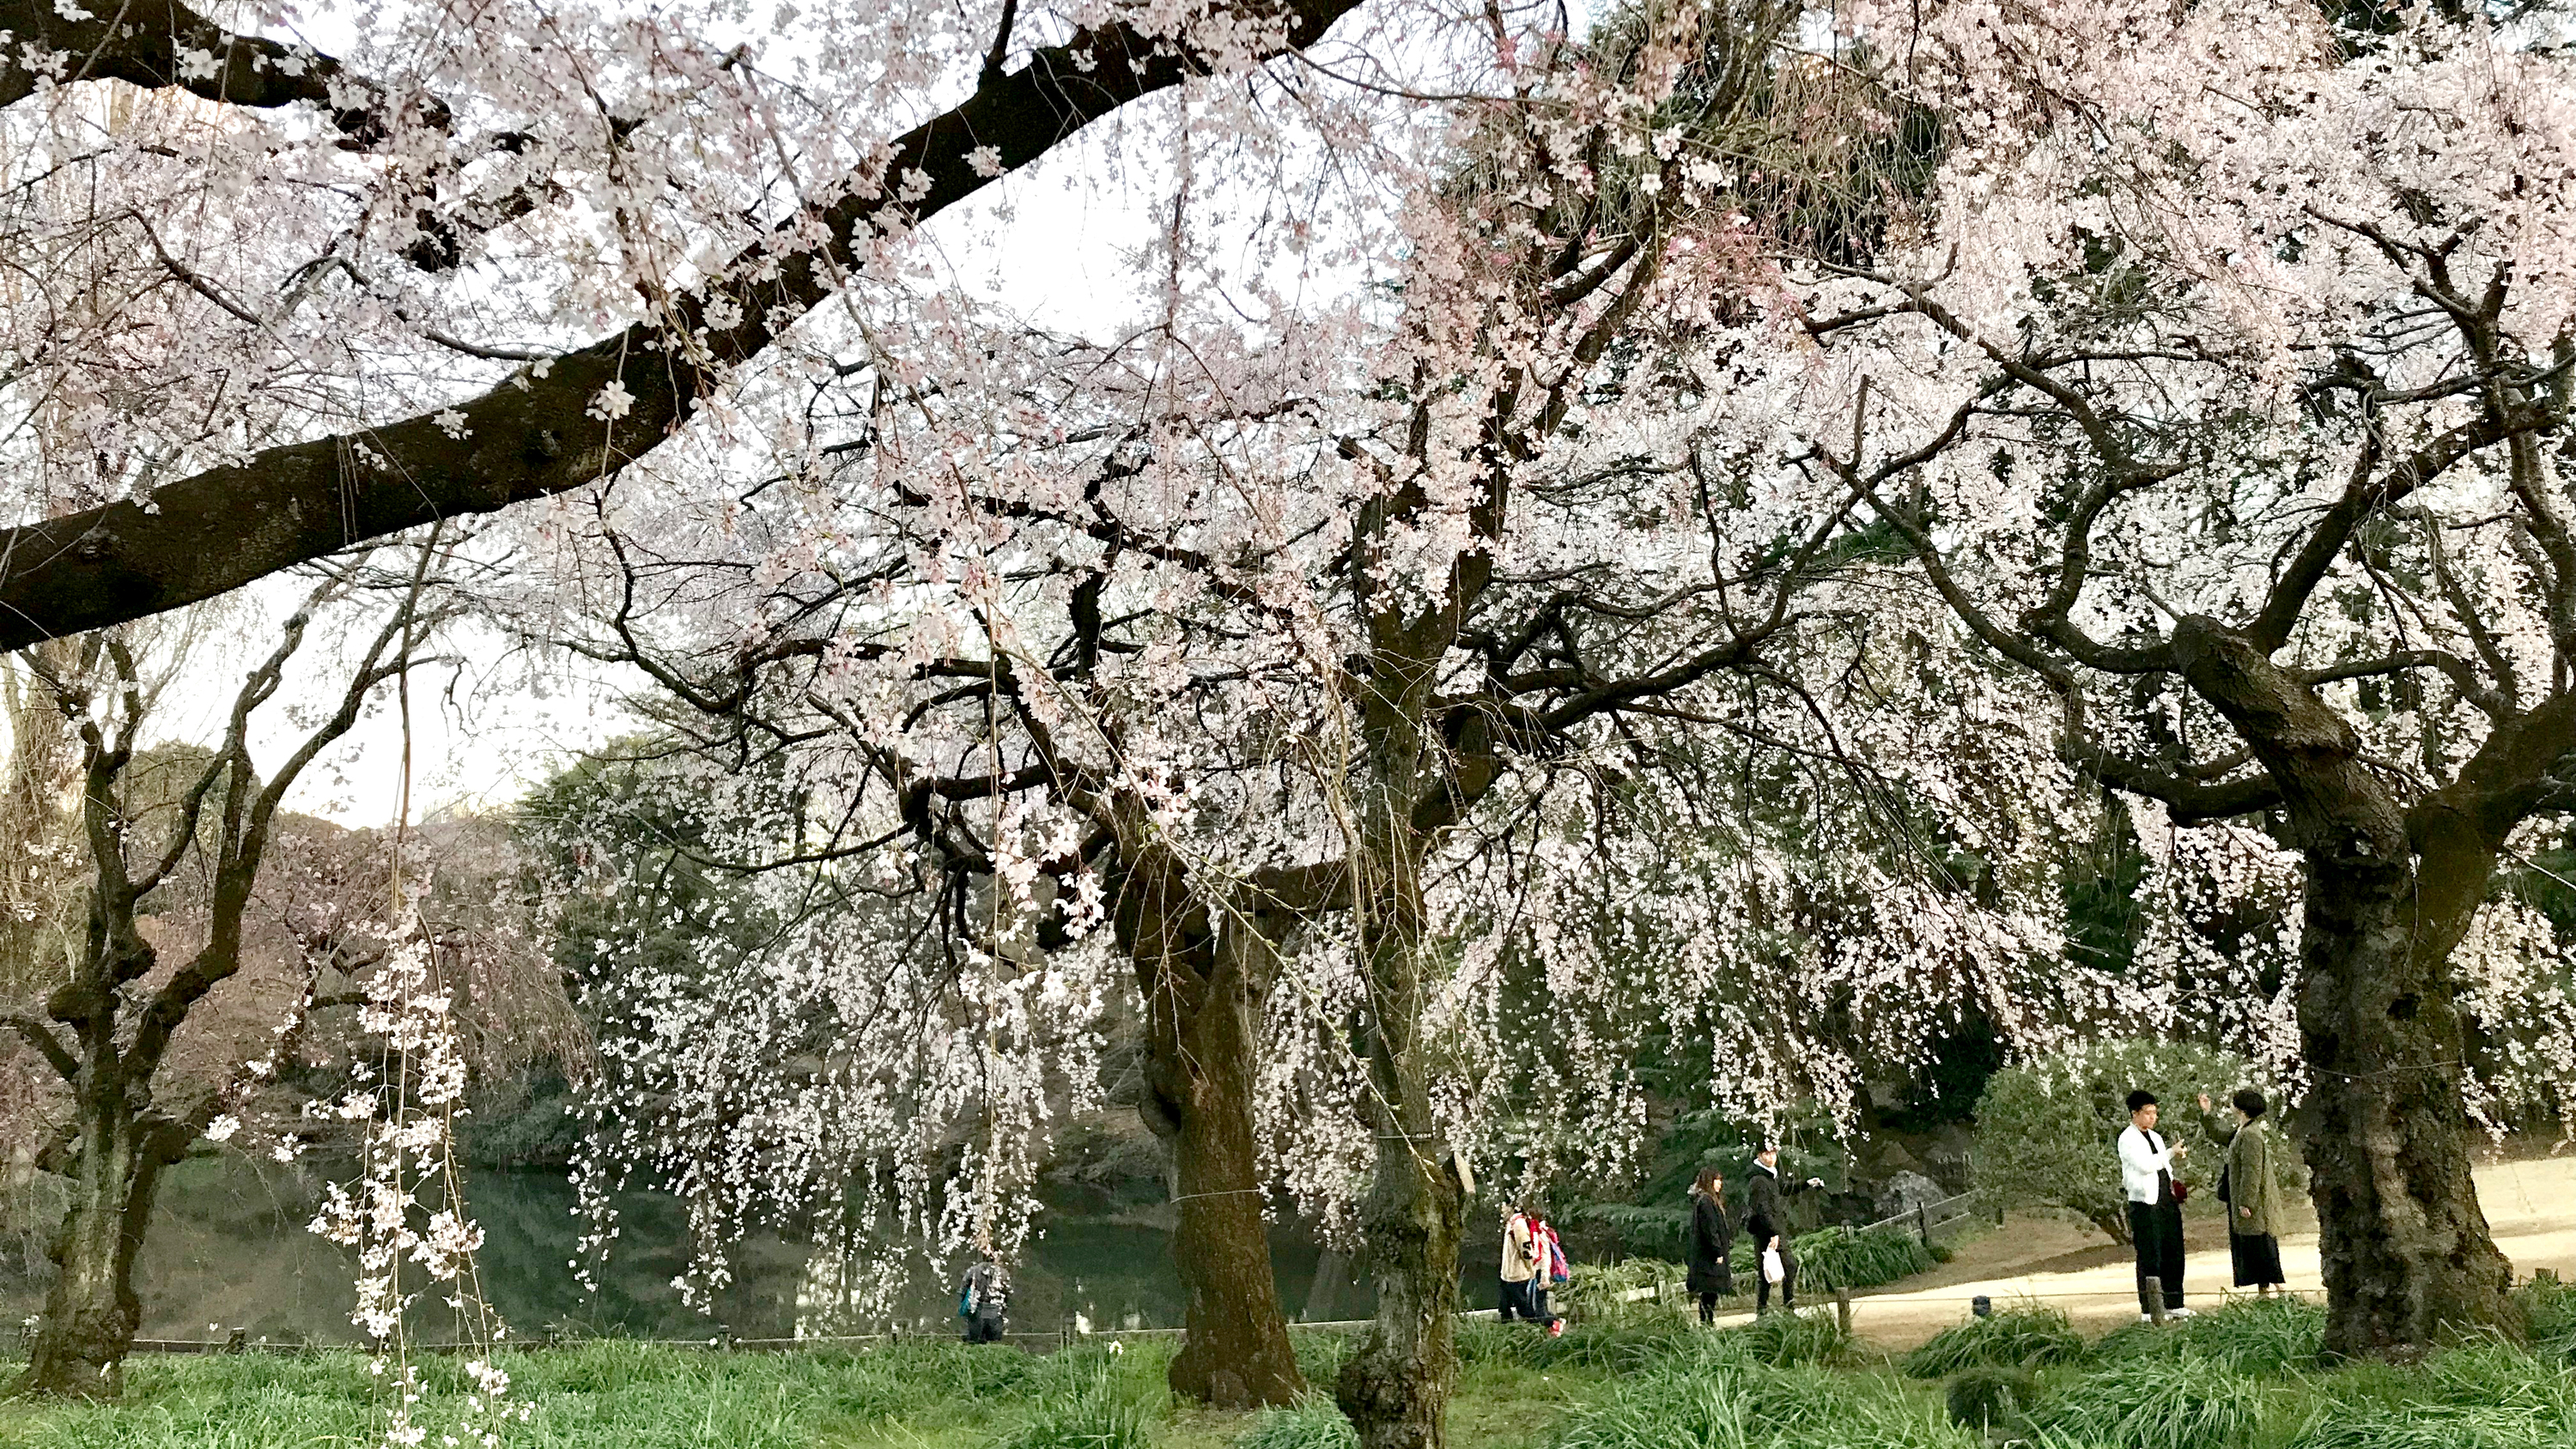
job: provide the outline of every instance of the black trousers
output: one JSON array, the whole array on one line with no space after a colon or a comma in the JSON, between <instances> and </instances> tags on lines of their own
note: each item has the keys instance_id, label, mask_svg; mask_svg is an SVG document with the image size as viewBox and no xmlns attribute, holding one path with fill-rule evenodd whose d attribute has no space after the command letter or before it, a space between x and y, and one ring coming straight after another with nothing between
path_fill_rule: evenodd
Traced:
<instances>
[{"instance_id":1,"label":"black trousers","mask_svg":"<svg viewBox=\"0 0 2576 1449\"><path fill-rule=\"evenodd\" d=\"M1697 1303L1700 1320L1704 1325L1712 1323L1720 1295L1714 1292L1704 1292L1698 1295Z\"/></svg>"},{"instance_id":2,"label":"black trousers","mask_svg":"<svg viewBox=\"0 0 2576 1449\"><path fill-rule=\"evenodd\" d=\"M1506 1279L1500 1282L1498 1321L1510 1322L1516 1315L1531 1322L1544 1324L1554 1321L1545 1303L1546 1287L1540 1280L1515 1281Z\"/></svg>"},{"instance_id":3,"label":"black trousers","mask_svg":"<svg viewBox=\"0 0 2576 1449\"><path fill-rule=\"evenodd\" d=\"M1782 1307L1786 1309L1793 1307L1798 1264L1785 1233L1778 1248L1783 1274L1777 1286ZM1757 1253L1757 1315L1767 1309L1774 1285L1760 1269Z\"/></svg>"},{"instance_id":4,"label":"black trousers","mask_svg":"<svg viewBox=\"0 0 2576 1449\"><path fill-rule=\"evenodd\" d=\"M2142 1311L2147 1311L2145 1280L2151 1276L2158 1279L2167 1311L2183 1307L2184 1242L2181 1209L2179 1203L2146 1204L2134 1202L2127 1203L2127 1216L2135 1251Z\"/></svg>"},{"instance_id":5,"label":"black trousers","mask_svg":"<svg viewBox=\"0 0 2576 1449\"><path fill-rule=\"evenodd\" d=\"M965 1342L970 1344L997 1343L1002 1341L1005 1321L999 1316L976 1315L967 1318L964 1333Z\"/></svg>"}]
</instances>

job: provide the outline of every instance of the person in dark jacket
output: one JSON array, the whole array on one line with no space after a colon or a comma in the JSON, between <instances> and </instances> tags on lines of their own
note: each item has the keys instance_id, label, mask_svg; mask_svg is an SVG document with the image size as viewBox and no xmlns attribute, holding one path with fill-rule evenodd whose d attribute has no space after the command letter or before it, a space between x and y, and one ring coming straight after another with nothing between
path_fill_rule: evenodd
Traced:
<instances>
[{"instance_id":1,"label":"person in dark jacket","mask_svg":"<svg viewBox=\"0 0 2576 1449\"><path fill-rule=\"evenodd\" d=\"M1822 1179L1811 1177L1802 1182L1783 1182L1777 1170L1778 1145L1767 1143L1756 1157L1749 1175L1745 1224L1751 1234L1757 1255L1766 1250L1777 1250L1783 1274L1778 1284L1783 1310L1793 1310L1796 1264L1787 1233L1782 1199L1786 1195L1823 1187ZM1757 1272L1757 1314L1768 1311L1772 1284L1767 1275Z\"/></svg>"},{"instance_id":2,"label":"person in dark jacket","mask_svg":"<svg viewBox=\"0 0 2576 1449\"><path fill-rule=\"evenodd\" d=\"M2249 1087L2233 1094L2234 1122L2213 1111L2207 1094L2200 1095L2204 1132L2226 1152L2220 1196L2227 1206L2234 1285L2257 1288L2260 1297L2272 1297L2284 1282L2277 1237L2282 1214L2274 1143L2263 1120L2269 1107L2261 1092Z\"/></svg>"},{"instance_id":3,"label":"person in dark jacket","mask_svg":"<svg viewBox=\"0 0 2576 1449\"><path fill-rule=\"evenodd\" d=\"M1715 1167L1702 1167L1692 1189L1692 1219L1687 1258L1688 1266L1687 1291L1696 1296L1702 1324L1712 1323L1718 1298L1733 1293L1730 1259L1735 1229L1723 1206L1723 1176Z\"/></svg>"},{"instance_id":4,"label":"person in dark jacket","mask_svg":"<svg viewBox=\"0 0 2576 1449\"><path fill-rule=\"evenodd\" d=\"M1008 1291L1008 1276L996 1258L986 1255L970 1266L961 1284L959 1313L964 1322L964 1341L970 1344L1000 1343L1003 1339Z\"/></svg>"}]
</instances>

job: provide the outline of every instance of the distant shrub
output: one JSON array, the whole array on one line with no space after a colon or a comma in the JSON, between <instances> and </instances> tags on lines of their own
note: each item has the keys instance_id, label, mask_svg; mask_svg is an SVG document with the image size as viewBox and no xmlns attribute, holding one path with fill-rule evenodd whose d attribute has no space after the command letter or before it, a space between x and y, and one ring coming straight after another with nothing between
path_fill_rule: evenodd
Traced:
<instances>
[{"instance_id":1,"label":"distant shrub","mask_svg":"<svg viewBox=\"0 0 2576 1449\"><path fill-rule=\"evenodd\" d=\"M2225 1095L2253 1080L2251 1066L2240 1056L2186 1042L2129 1040L2096 1044L1995 1073L1978 1102L1970 1161L1975 1190L1992 1205L2056 1209L2091 1223L2118 1241L2128 1241L2125 1206L2114 1153L2114 1138L2129 1122L2123 1099L2139 1086L2159 1094L2165 1116L2160 1131L2197 1147L2185 1177L2203 1183L2215 1183L2218 1153L2200 1139L2195 1094ZM2285 1172L2297 1171L2296 1153L2275 1153Z\"/></svg>"},{"instance_id":2,"label":"distant shrub","mask_svg":"<svg viewBox=\"0 0 2576 1449\"><path fill-rule=\"evenodd\" d=\"M1933 1253L1912 1230L1897 1225L1866 1232L1834 1225L1790 1240L1801 1288L1872 1288L1930 1270L1938 1263ZM1739 1286L1749 1288L1758 1281L1758 1249L1747 1234L1738 1238L1730 1263Z\"/></svg>"}]
</instances>

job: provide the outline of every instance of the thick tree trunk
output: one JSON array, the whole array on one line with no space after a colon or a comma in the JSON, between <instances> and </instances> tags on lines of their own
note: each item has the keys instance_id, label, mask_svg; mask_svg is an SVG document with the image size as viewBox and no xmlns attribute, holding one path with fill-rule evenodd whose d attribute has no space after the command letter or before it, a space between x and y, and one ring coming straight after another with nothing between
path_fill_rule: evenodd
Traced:
<instances>
[{"instance_id":1,"label":"thick tree trunk","mask_svg":"<svg viewBox=\"0 0 2576 1449\"><path fill-rule=\"evenodd\" d=\"M1151 1070L1158 1105L1169 1118L1167 1139L1175 1164L1178 1223L1172 1250L1185 1295L1185 1339L1167 1374L1173 1391L1226 1409L1293 1403L1306 1389L1288 1339L1270 1253L1253 1119L1257 1040L1275 942L1252 923L1234 923L1220 930L1214 969L1192 1003L1171 994L1150 1008L1159 1016L1170 1014L1169 1030L1156 1029Z\"/></svg>"},{"instance_id":2,"label":"thick tree trunk","mask_svg":"<svg viewBox=\"0 0 2576 1449\"><path fill-rule=\"evenodd\" d=\"M2467 820L2432 800L2407 813L2360 757L2359 739L2344 720L2242 638L2203 620L2185 620L2174 639L2188 681L2230 719L2277 781L2304 866L2302 966L2296 1003L2310 1087L2293 1119L2310 1168L2330 1314L2324 1348L2331 1355L2410 1356L2464 1331L2519 1328L2509 1298L2511 1267L2494 1245L2471 1179L2462 1079L2464 1039L2448 962L2484 897L2494 854Z\"/></svg>"},{"instance_id":3,"label":"thick tree trunk","mask_svg":"<svg viewBox=\"0 0 2576 1449\"><path fill-rule=\"evenodd\" d=\"M1362 1449L1440 1449L1445 1443L1445 1413L1455 1380L1454 1321L1459 1308L1458 1267L1463 1210L1460 1191L1426 1132L1381 1134L1374 1179L1362 1217L1379 1301L1374 1321L1340 1372L1335 1398L1357 1430Z\"/></svg>"},{"instance_id":4,"label":"thick tree trunk","mask_svg":"<svg viewBox=\"0 0 2576 1449\"><path fill-rule=\"evenodd\" d=\"M48 1252L58 1269L32 1349L24 1387L35 1393L84 1397L114 1397L122 1391L122 1368L139 1326L142 1310L131 1279L165 1160L146 1125L138 1121L120 1092L84 1093L79 1106L82 1115L72 1168L72 1199Z\"/></svg>"},{"instance_id":5,"label":"thick tree trunk","mask_svg":"<svg viewBox=\"0 0 2576 1449\"><path fill-rule=\"evenodd\" d=\"M1374 1101L1371 1117L1376 1139L1373 1181L1360 1215L1365 1253L1379 1297L1374 1321L1340 1372L1335 1394L1365 1449L1443 1449L1446 1413L1455 1380L1454 1317L1458 1309L1458 1261L1464 1213L1463 1189L1449 1166L1431 1107L1425 1044L1420 1038L1425 990L1424 916L1420 884L1420 841L1400 826L1371 845L1382 883L1365 910L1371 1009L1364 1036ZM1392 824L1409 817L1381 803L1372 816Z\"/></svg>"},{"instance_id":6,"label":"thick tree trunk","mask_svg":"<svg viewBox=\"0 0 2576 1449\"><path fill-rule=\"evenodd\" d=\"M2447 965L2490 874L2484 855L2435 849L2420 861L2357 859L2345 852L2312 852L2308 860L2298 1016L2311 1085L2295 1118L2310 1169L2329 1307L2326 1347L2334 1355L2411 1355L2469 1328L2517 1329L2509 1298L2511 1265L2494 1245L2473 1184L2461 1084L2464 1034Z\"/></svg>"},{"instance_id":7,"label":"thick tree trunk","mask_svg":"<svg viewBox=\"0 0 2576 1449\"><path fill-rule=\"evenodd\" d=\"M1287 1404L1305 1390L1287 1336L1270 1255L1253 1121L1256 1039L1275 964L1275 945L1284 923L1246 914L1219 928L1181 863L1150 845L1137 850L1115 882L1113 917L1118 938L1133 964L1147 1015L1145 1119L1171 1153L1178 1219L1172 1252L1185 1292L1185 1339L1167 1374L1174 1392L1225 1407Z\"/></svg>"}]
</instances>

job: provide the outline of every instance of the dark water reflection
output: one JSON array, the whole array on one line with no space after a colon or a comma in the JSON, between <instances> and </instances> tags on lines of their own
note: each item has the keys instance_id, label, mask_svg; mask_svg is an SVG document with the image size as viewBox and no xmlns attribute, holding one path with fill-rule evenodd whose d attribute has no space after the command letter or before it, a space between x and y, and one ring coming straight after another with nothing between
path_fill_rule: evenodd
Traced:
<instances>
[{"instance_id":1,"label":"dark water reflection","mask_svg":"<svg viewBox=\"0 0 2576 1449\"><path fill-rule=\"evenodd\" d=\"M813 1257L807 1246L772 1240L745 1243L712 1318L688 1308L672 1283L688 1262L685 1219L675 1198L631 1193L620 1201L622 1231L596 1296L581 1289L569 1266L579 1228L569 1181L559 1170L513 1169L477 1171L467 1183L473 1213L487 1236L480 1260L484 1291L519 1335L557 1325L662 1338L793 1336ZM272 1341L351 1342L353 1256L307 1229L331 1166L318 1160L280 1166L229 1155L188 1161L172 1171L137 1271L146 1337L201 1338L239 1328ZM1014 1327L1049 1332L1078 1314L1096 1328L1178 1325L1183 1298L1163 1227L1053 1212L1016 1280ZM1370 1296L1306 1235L1284 1226L1273 1233L1273 1258L1284 1305L1293 1317L1362 1316ZM41 1306L45 1271L25 1235L46 1217L42 1186L9 1196L18 1218L0 1262L0 1307L12 1325ZM865 1270L884 1274L881 1294L911 1326L944 1332L954 1324L953 1276L908 1258ZM1467 1270L1471 1302L1490 1302L1489 1268ZM423 1336L439 1334L438 1310L420 1315ZM847 1328L878 1329L883 1316L873 1313ZM810 1301L803 1315L812 1329L825 1320Z\"/></svg>"}]
</instances>

